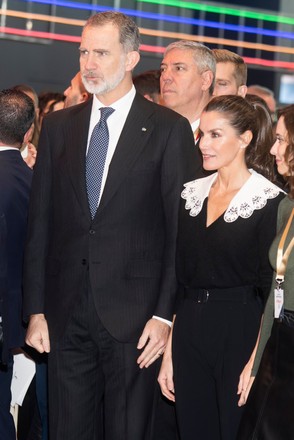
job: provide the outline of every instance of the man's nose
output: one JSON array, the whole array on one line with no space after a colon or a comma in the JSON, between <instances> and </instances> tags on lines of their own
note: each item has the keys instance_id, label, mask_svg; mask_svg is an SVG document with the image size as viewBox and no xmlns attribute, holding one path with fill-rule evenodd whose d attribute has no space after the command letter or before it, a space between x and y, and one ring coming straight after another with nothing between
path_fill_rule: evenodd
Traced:
<instances>
[{"instance_id":1,"label":"man's nose","mask_svg":"<svg viewBox=\"0 0 294 440\"><path fill-rule=\"evenodd\" d=\"M96 62L95 55L91 53L89 53L85 61L84 66L86 70L93 70L96 66L97 63Z\"/></svg>"},{"instance_id":2,"label":"man's nose","mask_svg":"<svg viewBox=\"0 0 294 440\"><path fill-rule=\"evenodd\" d=\"M170 81L172 80L170 79L172 79L170 70L167 67L165 70L161 72L161 78L160 76L161 81L165 82Z\"/></svg>"}]
</instances>

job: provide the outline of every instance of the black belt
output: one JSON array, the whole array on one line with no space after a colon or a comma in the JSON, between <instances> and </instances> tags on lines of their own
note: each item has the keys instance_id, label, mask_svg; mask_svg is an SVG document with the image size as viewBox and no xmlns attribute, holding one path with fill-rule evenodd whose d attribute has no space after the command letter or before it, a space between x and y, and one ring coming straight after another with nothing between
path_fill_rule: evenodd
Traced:
<instances>
[{"instance_id":1,"label":"black belt","mask_svg":"<svg viewBox=\"0 0 294 440\"><path fill-rule=\"evenodd\" d=\"M216 288L210 289L185 287L184 290L185 294L185 298L190 299L199 303L205 303L209 301L232 301L241 302L245 304L250 301L256 299L257 295L257 289L252 286L240 286L238 287L222 288L218 289Z\"/></svg>"}]
</instances>

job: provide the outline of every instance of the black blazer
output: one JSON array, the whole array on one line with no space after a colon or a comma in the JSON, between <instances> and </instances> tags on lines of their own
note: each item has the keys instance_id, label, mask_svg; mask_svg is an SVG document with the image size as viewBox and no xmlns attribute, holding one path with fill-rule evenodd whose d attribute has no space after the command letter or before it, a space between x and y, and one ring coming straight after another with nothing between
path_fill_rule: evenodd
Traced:
<instances>
[{"instance_id":1,"label":"black blazer","mask_svg":"<svg viewBox=\"0 0 294 440\"><path fill-rule=\"evenodd\" d=\"M24 342L24 328L22 324L22 276L24 247L27 223L29 195L32 177L32 171L24 162L19 151L14 150L0 151L0 313L3 321L4 343L2 357L6 362L9 350L16 347L22 346Z\"/></svg>"},{"instance_id":2,"label":"black blazer","mask_svg":"<svg viewBox=\"0 0 294 440\"><path fill-rule=\"evenodd\" d=\"M196 154L191 127L187 120L174 112L150 102L137 93L131 108L112 159L100 204L95 217L92 222L88 205L85 178L85 158L92 101L52 114L45 119L40 138L38 157L34 172L29 221L29 233L25 262L25 315L44 312L48 321L51 341L57 339L62 332L76 302L90 284L98 314L105 327L117 340L126 341L137 340L147 320L155 315L168 319L172 317L176 289L175 270L175 249L177 226L178 207L183 183L196 176L201 165Z\"/></svg>"}]
</instances>

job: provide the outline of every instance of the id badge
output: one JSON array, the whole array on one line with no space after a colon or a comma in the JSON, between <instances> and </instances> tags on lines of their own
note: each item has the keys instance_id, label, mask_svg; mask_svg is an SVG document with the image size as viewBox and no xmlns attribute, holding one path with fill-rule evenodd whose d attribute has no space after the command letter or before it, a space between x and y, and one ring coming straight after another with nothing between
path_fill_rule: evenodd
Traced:
<instances>
[{"instance_id":1,"label":"id badge","mask_svg":"<svg viewBox=\"0 0 294 440\"><path fill-rule=\"evenodd\" d=\"M276 288L274 291L274 318L279 318L283 316L283 312L284 296L284 290L280 288Z\"/></svg>"}]
</instances>

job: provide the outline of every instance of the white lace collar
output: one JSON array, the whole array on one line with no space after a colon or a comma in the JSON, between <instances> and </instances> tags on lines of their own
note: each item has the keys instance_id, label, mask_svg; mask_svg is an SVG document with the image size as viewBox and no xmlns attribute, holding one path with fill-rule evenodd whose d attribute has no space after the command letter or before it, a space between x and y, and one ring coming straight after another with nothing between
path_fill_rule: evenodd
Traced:
<instances>
[{"instance_id":1,"label":"white lace collar","mask_svg":"<svg viewBox=\"0 0 294 440\"><path fill-rule=\"evenodd\" d=\"M264 177L253 170L249 170L251 174L249 178L231 201L224 215L224 220L227 222L234 222L238 217L249 218L255 210L263 208L266 204L268 199L272 199L278 196L279 193L283 191ZM198 215L201 211L204 201L208 196L211 187L217 177L217 173L204 178L195 180L184 184L185 189L181 192L181 197L186 200L185 209L190 210L189 215L194 217Z\"/></svg>"}]
</instances>

